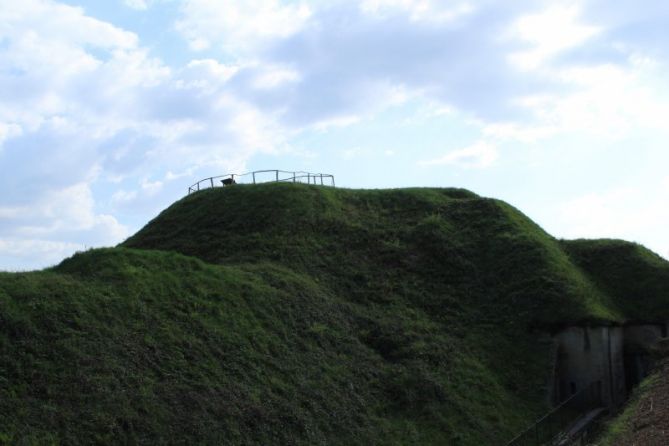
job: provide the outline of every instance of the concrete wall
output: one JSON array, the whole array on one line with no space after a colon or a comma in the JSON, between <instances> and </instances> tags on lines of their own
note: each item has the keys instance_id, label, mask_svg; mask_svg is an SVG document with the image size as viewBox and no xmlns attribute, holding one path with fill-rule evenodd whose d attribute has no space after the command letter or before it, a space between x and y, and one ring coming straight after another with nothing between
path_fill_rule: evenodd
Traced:
<instances>
[{"instance_id":1,"label":"concrete wall","mask_svg":"<svg viewBox=\"0 0 669 446\"><path fill-rule=\"evenodd\" d=\"M626 400L628 391L648 374L650 367L648 349L666 334L669 327L665 324L647 324L622 327L616 326L585 327L575 326L566 328L553 337L556 355L553 376L552 402L558 404L570 396L594 382L600 382L603 402L609 407L616 408Z\"/></svg>"},{"instance_id":2,"label":"concrete wall","mask_svg":"<svg viewBox=\"0 0 669 446\"><path fill-rule=\"evenodd\" d=\"M553 392L553 401L557 404L594 382L599 382L604 402L610 406L616 406L622 403L626 397L626 392L623 347L623 330L619 327L568 327L554 337L557 347L557 354L555 380Z\"/></svg>"},{"instance_id":3,"label":"concrete wall","mask_svg":"<svg viewBox=\"0 0 669 446\"><path fill-rule=\"evenodd\" d=\"M617 407L625 402L627 398L626 379L624 369L624 331L622 327L603 328L608 331L611 337L611 367L610 371L611 389L611 400L610 402L613 407Z\"/></svg>"},{"instance_id":4,"label":"concrete wall","mask_svg":"<svg viewBox=\"0 0 669 446\"><path fill-rule=\"evenodd\" d=\"M657 343L667 332L666 324L657 324L649 325L636 325L624 327L625 372L628 392L634 386L638 385L649 374L652 367L652 360L649 354L649 349Z\"/></svg>"}]
</instances>

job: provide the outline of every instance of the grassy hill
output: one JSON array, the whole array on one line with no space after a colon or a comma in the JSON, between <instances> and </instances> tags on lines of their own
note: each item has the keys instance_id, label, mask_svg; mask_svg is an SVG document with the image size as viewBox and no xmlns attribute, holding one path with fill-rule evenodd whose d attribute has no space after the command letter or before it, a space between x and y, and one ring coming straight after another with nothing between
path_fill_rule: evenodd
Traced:
<instances>
[{"instance_id":1,"label":"grassy hill","mask_svg":"<svg viewBox=\"0 0 669 446\"><path fill-rule=\"evenodd\" d=\"M653 321L663 322L667 320L667 304L669 297L669 263L658 255L638 244L619 240L576 240L572 241L563 241L563 246L577 265L584 270L595 284L609 295L614 303L631 323L635 320L648 322Z\"/></svg>"},{"instance_id":2,"label":"grassy hill","mask_svg":"<svg viewBox=\"0 0 669 446\"><path fill-rule=\"evenodd\" d=\"M501 445L545 408L551 348L545 331L568 323L609 322L669 316L666 292L668 263L640 248L621 254L632 268L636 286L622 290L609 280L628 273L624 265L611 276L588 242L558 242L510 205L456 189L348 190L289 184L267 184L207 190L188 196L171 206L120 247L80 253L53 268L36 273L0 274L0 444L80 444L121 442L131 444L279 444L303 445L408 444ZM628 291L633 299L650 295L654 303L645 307L628 303Z\"/></svg>"}]
</instances>

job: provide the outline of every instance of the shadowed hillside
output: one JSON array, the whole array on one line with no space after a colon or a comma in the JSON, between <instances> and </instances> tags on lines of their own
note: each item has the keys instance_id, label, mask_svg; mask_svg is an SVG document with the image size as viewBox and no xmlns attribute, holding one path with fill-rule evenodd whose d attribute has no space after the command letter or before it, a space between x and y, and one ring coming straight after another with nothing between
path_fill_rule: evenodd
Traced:
<instances>
[{"instance_id":1,"label":"shadowed hillside","mask_svg":"<svg viewBox=\"0 0 669 446\"><path fill-rule=\"evenodd\" d=\"M599 260L577 249L581 242L559 243L510 205L457 189L348 190L289 184L267 184L206 190L181 199L118 248L79 253L53 269L34 273L0 275L0 443L68 444L118 441L142 444L448 444L461 445L502 444L545 409L551 349L543 332L566 323L620 321L633 318L669 317L669 307L658 296L652 306L626 305L626 291L609 285L609 278L598 269ZM666 283L667 262L653 257L656 268L638 267L636 295L659 295Z\"/></svg>"},{"instance_id":2,"label":"shadowed hillside","mask_svg":"<svg viewBox=\"0 0 669 446\"><path fill-rule=\"evenodd\" d=\"M575 240L573 241L564 241L563 245L576 264L588 273L594 282L611 297L613 304L630 320L664 322L667 318L667 302L669 298L669 262L641 245L620 240Z\"/></svg>"}]
</instances>

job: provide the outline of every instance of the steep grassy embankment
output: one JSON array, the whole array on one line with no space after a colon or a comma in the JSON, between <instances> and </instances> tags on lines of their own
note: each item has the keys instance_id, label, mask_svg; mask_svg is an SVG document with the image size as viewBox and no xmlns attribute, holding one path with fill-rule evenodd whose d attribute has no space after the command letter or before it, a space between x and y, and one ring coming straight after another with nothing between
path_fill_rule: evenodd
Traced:
<instances>
[{"instance_id":1,"label":"steep grassy embankment","mask_svg":"<svg viewBox=\"0 0 669 446\"><path fill-rule=\"evenodd\" d=\"M475 445L503 443L545 408L545 387L550 361L549 346L537 330L570 322L626 320L626 308L619 297L608 292L571 260L562 245L509 205L461 190L437 189L359 191L286 184L269 184L202 191L178 201L120 247L82 253L45 272L0 275L0 443L79 444L122 442L144 444L432 444Z\"/></svg>"},{"instance_id":2,"label":"steep grassy embankment","mask_svg":"<svg viewBox=\"0 0 669 446\"><path fill-rule=\"evenodd\" d=\"M669 298L669 262L641 245L620 240L576 240L562 242L564 247L578 266L585 270L594 283L611 297L613 303L631 323L635 320L648 322L653 321L663 322L667 320L667 305Z\"/></svg>"}]
</instances>

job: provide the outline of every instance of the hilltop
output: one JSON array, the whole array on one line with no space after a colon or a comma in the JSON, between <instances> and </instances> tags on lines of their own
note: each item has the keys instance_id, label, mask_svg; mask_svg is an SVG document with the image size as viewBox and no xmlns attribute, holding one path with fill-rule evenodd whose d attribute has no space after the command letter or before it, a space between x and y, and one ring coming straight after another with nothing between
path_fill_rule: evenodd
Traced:
<instances>
[{"instance_id":1,"label":"hilltop","mask_svg":"<svg viewBox=\"0 0 669 446\"><path fill-rule=\"evenodd\" d=\"M545 409L550 359L550 331L570 323L622 323L629 320L669 318L668 263L641 246L614 241L558 241L512 206L459 189L352 190L279 183L211 189L192 194L172 205L119 247L80 253L41 273L0 274L0 443L77 444L122 442L141 444L446 444L465 445L502 444Z\"/></svg>"}]
</instances>

